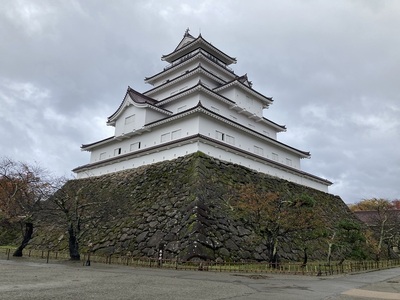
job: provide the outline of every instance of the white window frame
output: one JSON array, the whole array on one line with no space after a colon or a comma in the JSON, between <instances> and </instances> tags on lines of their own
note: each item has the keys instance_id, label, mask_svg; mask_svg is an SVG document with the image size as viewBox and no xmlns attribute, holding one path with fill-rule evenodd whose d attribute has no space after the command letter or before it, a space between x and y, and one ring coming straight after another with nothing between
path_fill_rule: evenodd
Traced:
<instances>
[{"instance_id":1,"label":"white window frame","mask_svg":"<svg viewBox=\"0 0 400 300\"><path fill-rule=\"evenodd\" d=\"M255 145L254 146L254 153L262 156L264 155L263 148L259 147Z\"/></svg>"},{"instance_id":2,"label":"white window frame","mask_svg":"<svg viewBox=\"0 0 400 300\"><path fill-rule=\"evenodd\" d=\"M136 142L131 144L130 145L130 151L134 151L140 149L141 147L141 142Z\"/></svg>"},{"instance_id":3,"label":"white window frame","mask_svg":"<svg viewBox=\"0 0 400 300\"><path fill-rule=\"evenodd\" d=\"M171 134L171 140L177 139L181 137L181 129L177 129L179 130L172 131Z\"/></svg>"},{"instance_id":4,"label":"white window frame","mask_svg":"<svg viewBox=\"0 0 400 300\"><path fill-rule=\"evenodd\" d=\"M161 139L160 139L162 143L165 142L170 141L171 137L171 136L170 132L166 133L165 133L161 135Z\"/></svg>"},{"instance_id":5,"label":"white window frame","mask_svg":"<svg viewBox=\"0 0 400 300\"><path fill-rule=\"evenodd\" d=\"M220 109L216 108L218 107L212 106L211 105L211 110L215 112L220 112Z\"/></svg>"},{"instance_id":6,"label":"white window frame","mask_svg":"<svg viewBox=\"0 0 400 300\"><path fill-rule=\"evenodd\" d=\"M99 159L102 160L106 159L106 156L107 152L101 152L99 156Z\"/></svg>"},{"instance_id":7,"label":"white window frame","mask_svg":"<svg viewBox=\"0 0 400 300\"><path fill-rule=\"evenodd\" d=\"M278 162L279 160L279 155L276 153L272 153L272 158L273 160Z\"/></svg>"},{"instance_id":8,"label":"white window frame","mask_svg":"<svg viewBox=\"0 0 400 300\"><path fill-rule=\"evenodd\" d=\"M288 158L286 158L286 165L291 166L292 166L292 160Z\"/></svg>"},{"instance_id":9,"label":"white window frame","mask_svg":"<svg viewBox=\"0 0 400 300\"><path fill-rule=\"evenodd\" d=\"M135 122L135 114L134 114L132 115L131 115L125 118L125 125L127 125Z\"/></svg>"},{"instance_id":10,"label":"white window frame","mask_svg":"<svg viewBox=\"0 0 400 300\"><path fill-rule=\"evenodd\" d=\"M232 135L225 134L225 141L230 144L234 145L235 143L235 137L231 136Z\"/></svg>"},{"instance_id":11,"label":"white window frame","mask_svg":"<svg viewBox=\"0 0 400 300\"><path fill-rule=\"evenodd\" d=\"M120 148L115 148L114 151L114 156L120 155L122 153L122 149L119 147Z\"/></svg>"},{"instance_id":12,"label":"white window frame","mask_svg":"<svg viewBox=\"0 0 400 300\"><path fill-rule=\"evenodd\" d=\"M186 110L187 106L188 105L183 105L185 106L178 107L177 112L181 112L185 110Z\"/></svg>"},{"instance_id":13,"label":"white window frame","mask_svg":"<svg viewBox=\"0 0 400 300\"><path fill-rule=\"evenodd\" d=\"M216 130L215 133L216 133L215 137L216 135L216 139L224 141L225 139L225 133L224 133L220 131Z\"/></svg>"}]
</instances>

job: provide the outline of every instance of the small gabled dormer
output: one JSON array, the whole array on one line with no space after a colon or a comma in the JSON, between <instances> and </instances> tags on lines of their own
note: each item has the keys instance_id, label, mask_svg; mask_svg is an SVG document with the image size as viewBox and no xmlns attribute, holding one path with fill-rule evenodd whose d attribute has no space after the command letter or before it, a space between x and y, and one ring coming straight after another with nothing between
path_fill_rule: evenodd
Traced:
<instances>
[{"instance_id":1,"label":"small gabled dormer","mask_svg":"<svg viewBox=\"0 0 400 300\"><path fill-rule=\"evenodd\" d=\"M261 118L263 117L263 109L268 108L273 102L272 97L267 97L261 94L252 88L252 83L248 79L247 75L242 75L244 76L237 77L233 80L229 82L214 89L214 93L215 92L221 95L234 101L236 105L231 107L231 109L235 110L239 113L250 116Z\"/></svg>"},{"instance_id":2,"label":"small gabled dormer","mask_svg":"<svg viewBox=\"0 0 400 300\"><path fill-rule=\"evenodd\" d=\"M128 137L140 132L145 124L156 121L172 114L170 111L154 106L158 101L144 95L129 87L128 88L123 100L116 112L108 118L107 125L115 127L115 137Z\"/></svg>"}]
</instances>

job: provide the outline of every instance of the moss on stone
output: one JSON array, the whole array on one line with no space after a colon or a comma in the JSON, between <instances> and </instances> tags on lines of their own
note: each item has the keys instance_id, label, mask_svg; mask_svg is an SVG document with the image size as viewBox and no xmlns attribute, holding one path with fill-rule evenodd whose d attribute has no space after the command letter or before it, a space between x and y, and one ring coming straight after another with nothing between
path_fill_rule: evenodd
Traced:
<instances>
[{"instance_id":1,"label":"moss on stone","mask_svg":"<svg viewBox=\"0 0 400 300\"><path fill-rule=\"evenodd\" d=\"M134 169L88 179L71 180L62 188L78 191L86 196L88 201L98 201L104 203L104 208L107 213L100 224L93 226L89 224L80 240L82 245L86 245L90 239L97 253L127 252L157 255L156 245L163 242L162 238L156 244L153 239L149 247L149 240L155 232L159 232L159 237L166 237L171 245L166 253L167 258L182 257L199 257L213 259L217 256L231 260L264 258L266 249L264 237L256 236L251 224L233 209L230 200L239 190L242 185L252 183L259 185L272 192L288 191L292 194L315 200L315 206L325 216L327 226L333 226L340 220L345 219L358 222L339 197L257 172L241 166L217 160L197 151L197 153L180 158ZM38 220L40 224L30 247L45 248L42 238L47 235L47 229L52 228L55 232L54 239L67 230L63 218L49 220L44 216ZM298 247L288 240L282 246L282 255L284 259L299 260ZM324 259L326 251L324 243L315 243L310 259ZM61 243L53 243L60 249L67 249L66 236ZM120 239L126 227L133 231ZM227 249L232 240L238 249ZM135 242L138 236L145 237L139 242Z\"/></svg>"}]
</instances>

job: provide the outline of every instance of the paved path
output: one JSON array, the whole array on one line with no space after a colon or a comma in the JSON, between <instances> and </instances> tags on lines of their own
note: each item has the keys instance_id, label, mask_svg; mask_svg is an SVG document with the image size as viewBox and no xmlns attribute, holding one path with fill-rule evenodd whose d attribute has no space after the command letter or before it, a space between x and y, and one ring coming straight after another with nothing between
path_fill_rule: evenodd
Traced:
<instances>
[{"instance_id":1,"label":"paved path","mask_svg":"<svg viewBox=\"0 0 400 300\"><path fill-rule=\"evenodd\" d=\"M253 274L243 274L221 273L194 271L181 271L161 269L151 269L99 264L93 264L89 267L85 267L80 263L74 263L66 261L46 264L43 260L37 261L24 258L0 261L0 299L14 300L19 299L33 299L37 300L58 299L162 299L167 300L194 299L198 300L225 299L239 300L276 299L339 300L362 299L400 299L400 268L386 270L361 274L326 277L294 276L265 274L261 275Z\"/></svg>"}]
</instances>

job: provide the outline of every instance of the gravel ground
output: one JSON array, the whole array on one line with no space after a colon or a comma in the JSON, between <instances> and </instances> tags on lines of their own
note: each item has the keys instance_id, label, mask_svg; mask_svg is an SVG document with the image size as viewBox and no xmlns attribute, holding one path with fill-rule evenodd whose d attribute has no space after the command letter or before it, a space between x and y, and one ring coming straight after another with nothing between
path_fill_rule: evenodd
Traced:
<instances>
[{"instance_id":1,"label":"gravel ground","mask_svg":"<svg viewBox=\"0 0 400 300\"><path fill-rule=\"evenodd\" d=\"M0 299L14 300L19 299L99 299L197 299L232 299L236 300L243 299L339 299L343 300L356 299L400 299L400 268L360 274L325 277L320 277L264 274L239 274L196 271L178 271L174 270L138 268L100 264L93 264L89 267L83 266L81 262L59 261L47 263L42 259L20 258L12 258L8 261L4 255L0 255Z\"/></svg>"}]
</instances>

